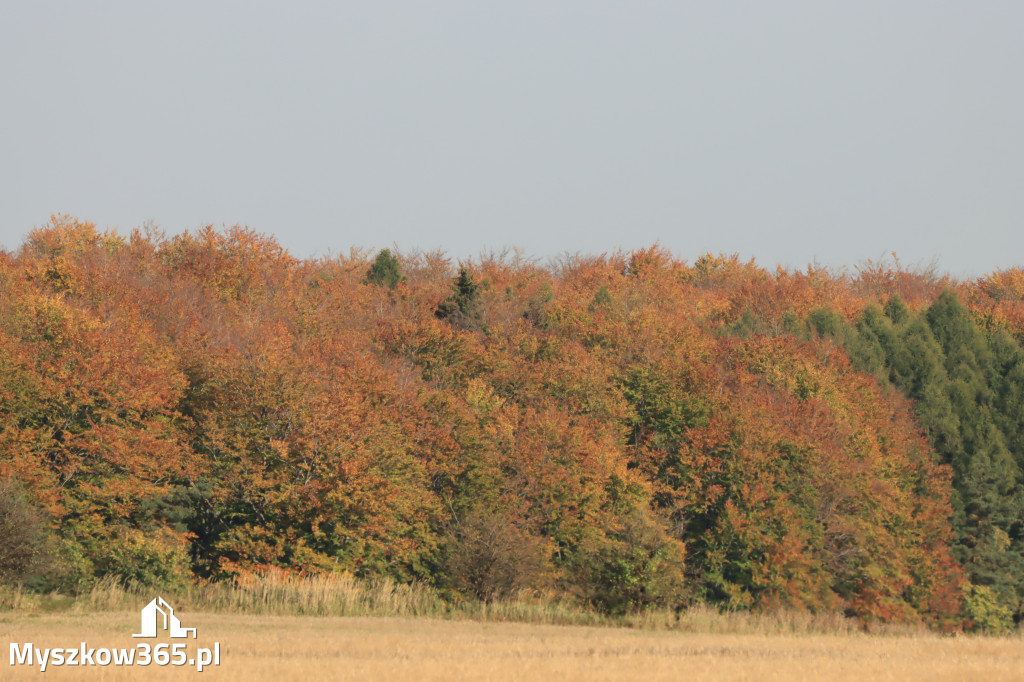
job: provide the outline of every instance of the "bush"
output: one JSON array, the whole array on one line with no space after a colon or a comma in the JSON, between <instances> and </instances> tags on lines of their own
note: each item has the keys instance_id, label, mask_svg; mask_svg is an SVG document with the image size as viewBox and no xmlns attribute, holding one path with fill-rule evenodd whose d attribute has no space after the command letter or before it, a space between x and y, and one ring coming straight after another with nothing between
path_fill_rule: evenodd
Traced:
<instances>
[{"instance_id":1,"label":"bush","mask_svg":"<svg viewBox=\"0 0 1024 682\"><path fill-rule=\"evenodd\" d=\"M171 589L184 587L192 581L186 543L181 536L166 529L154 530L147 534L135 529L123 529L116 540L104 545L107 551L96 559L98 572L105 576L115 577L127 583L131 582L141 586Z\"/></svg>"},{"instance_id":2,"label":"bush","mask_svg":"<svg viewBox=\"0 0 1024 682\"><path fill-rule=\"evenodd\" d=\"M509 598L524 589L537 588L542 581L548 552L543 540L523 530L507 518L491 513L474 513L461 521L450 533L447 544L447 575L452 587L461 592L487 602Z\"/></svg>"},{"instance_id":3,"label":"bush","mask_svg":"<svg viewBox=\"0 0 1024 682\"><path fill-rule=\"evenodd\" d=\"M1014 625L1011 608L999 602L998 594L988 586L968 584L964 589L964 595L965 613L971 620L975 629L991 634L1006 634L1012 631Z\"/></svg>"},{"instance_id":4,"label":"bush","mask_svg":"<svg viewBox=\"0 0 1024 682\"><path fill-rule=\"evenodd\" d=\"M657 524L637 509L621 518L617 527L609 528L603 538L593 540L584 550L582 576L589 601L603 612L616 615L632 613L651 608L678 608L687 598L687 588L684 576L685 550L683 543L666 535Z\"/></svg>"},{"instance_id":5,"label":"bush","mask_svg":"<svg viewBox=\"0 0 1024 682\"><path fill-rule=\"evenodd\" d=\"M0 583L12 584L21 583L40 577L51 568L53 561L52 543L47 528L46 515L32 503L21 483L12 477L0 481L0 567Z\"/></svg>"}]
</instances>

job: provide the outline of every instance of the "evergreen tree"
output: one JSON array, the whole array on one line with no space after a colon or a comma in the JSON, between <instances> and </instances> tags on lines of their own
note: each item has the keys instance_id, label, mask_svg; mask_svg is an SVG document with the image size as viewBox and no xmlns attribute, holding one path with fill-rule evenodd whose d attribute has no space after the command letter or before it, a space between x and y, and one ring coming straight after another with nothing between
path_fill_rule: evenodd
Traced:
<instances>
[{"instance_id":1,"label":"evergreen tree","mask_svg":"<svg viewBox=\"0 0 1024 682\"><path fill-rule=\"evenodd\" d=\"M1000 329L993 334L990 343L992 354L990 385L993 389L993 417L998 427L1003 434L1006 445L1014 457L1018 468L1024 472L1024 352L1011 335Z\"/></svg>"},{"instance_id":2,"label":"evergreen tree","mask_svg":"<svg viewBox=\"0 0 1024 682\"><path fill-rule=\"evenodd\" d=\"M887 361L897 344L896 339L897 334L890 320L875 306L869 306L858 321L855 332L848 336L845 344L851 360L858 369L872 374L884 381L888 380L890 371Z\"/></svg>"},{"instance_id":3,"label":"evergreen tree","mask_svg":"<svg viewBox=\"0 0 1024 682\"><path fill-rule=\"evenodd\" d=\"M377 285L384 285L392 289L399 283L406 279L401 271L401 266L396 256L393 255L389 249L383 249L377 255L375 260L367 272L364 278L365 283Z\"/></svg>"},{"instance_id":4,"label":"evergreen tree","mask_svg":"<svg viewBox=\"0 0 1024 682\"><path fill-rule=\"evenodd\" d=\"M460 328L473 330L482 328L482 320L479 308L479 286L475 281L468 269L464 267L460 267L458 275L453 283L452 294L441 303L435 311L435 316L440 319L448 321L452 325Z\"/></svg>"},{"instance_id":5,"label":"evergreen tree","mask_svg":"<svg viewBox=\"0 0 1024 682\"><path fill-rule=\"evenodd\" d=\"M925 312L914 313L896 296L890 297L882 311L870 305L852 328L829 311L812 311L807 318L808 327L819 335L833 338L843 345L855 367L888 382L916 401L918 418L933 447L954 470L954 551L974 586L984 586L1011 608L1017 621L1021 618L1024 599L1024 488L1021 484L1024 454L1024 352L1010 335L1000 330L990 336L980 328L953 291L944 291Z\"/></svg>"},{"instance_id":6,"label":"evergreen tree","mask_svg":"<svg viewBox=\"0 0 1024 682\"><path fill-rule=\"evenodd\" d=\"M885 315L896 325L901 325L908 321L911 316L911 312L901 298L897 295L893 295L888 300L884 308Z\"/></svg>"}]
</instances>

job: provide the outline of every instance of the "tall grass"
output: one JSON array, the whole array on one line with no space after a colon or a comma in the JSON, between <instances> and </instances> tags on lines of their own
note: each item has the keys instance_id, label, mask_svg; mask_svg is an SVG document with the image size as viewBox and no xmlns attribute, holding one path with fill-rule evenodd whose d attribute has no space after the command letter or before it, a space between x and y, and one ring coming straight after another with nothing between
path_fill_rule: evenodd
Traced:
<instances>
[{"instance_id":1,"label":"tall grass","mask_svg":"<svg viewBox=\"0 0 1024 682\"><path fill-rule=\"evenodd\" d=\"M305 577L283 574L249 575L240 577L231 582L199 583L183 588L164 590L109 578L102 579L88 592L76 598L71 609L81 611L114 611L139 609L159 594L182 609L226 614L336 616L443 616L448 606L433 589L425 585L397 583L388 579L361 581L348 574L311 576Z\"/></svg>"},{"instance_id":2,"label":"tall grass","mask_svg":"<svg viewBox=\"0 0 1024 682\"><path fill-rule=\"evenodd\" d=\"M280 574L242 576L231 582L201 583L166 591L112 578L102 579L86 593L73 597L55 593L44 595L20 588L0 589L0 611L31 612L64 611L83 612L137 611L159 594L182 611L255 615L353 616L414 617L568 625L596 625L706 633L787 634L850 634L864 630L862 625L837 613L815 614L791 611L766 612L722 612L707 605L697 605L683 611L653 610L620 616L604 615L584 605L556 596L525 592L501 602L453 601L445 599L438 591L424 584L404 584L385 579L359 580L348 574L303 576ZM872 628L873 633L912 634L925 631L923 627L898 626Z\"/></svg>"}]
</instances>

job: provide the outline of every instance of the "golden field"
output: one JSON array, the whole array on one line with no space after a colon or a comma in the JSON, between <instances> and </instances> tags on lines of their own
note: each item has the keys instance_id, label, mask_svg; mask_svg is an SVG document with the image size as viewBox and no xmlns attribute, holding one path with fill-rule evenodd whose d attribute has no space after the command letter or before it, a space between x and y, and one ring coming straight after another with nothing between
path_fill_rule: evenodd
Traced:
<instances>
[{"instance_id":1,"label":"golden field","mask_svg":"<svg viewBox=\"0 0 1024 682\"><path fill-rule=\"evenodd\" d=\"M680 680L1024 680L1024 640L1018 635L1003 638L914 634L899 635L784 633L705 633L663 629L623 628L398 617L332 617L235 615L179 612L183 625L198 628L198 640L187 639L190 655L196 648L221 643L221 665L201 672L203 678L226 680L461 680ZM180 679L200 674L188 667L51 667L41 674L37 666L10 666L10 642L31 642L38 647L77 647L83 640L89 647L128 648L146 640L131 639L140 626L137 610L108 613L0 613L0 642L3 646L2 680L58 679Z\"/></svg>"}]
</instances>

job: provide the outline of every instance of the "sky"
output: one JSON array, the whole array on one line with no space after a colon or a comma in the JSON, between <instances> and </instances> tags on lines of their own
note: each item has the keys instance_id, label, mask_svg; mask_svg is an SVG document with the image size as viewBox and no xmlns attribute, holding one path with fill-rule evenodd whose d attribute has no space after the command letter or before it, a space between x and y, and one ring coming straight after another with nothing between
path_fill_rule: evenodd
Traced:
<instances>
[{"instance_id":1,"label":"sky","mask_svg":"<svg viewBox=\"0 0 1024 682\"><path fill-rule=\"evenodd\" d=\"M770 267L851 266L895 252L905 264L934 262L952 275L971 276L1024 263L1024 3L1016 1L696 2L518 0L406 2L108 2L0 0L0 247L15 250L29 231L59 212L124 232L149 223L170 233L238 223L271 234L298 257L347 253L351 247L443 250L457 259L512 246L538 258L639 248L656 243L691 261L704 252L736 253Z\"/></svg>"}]
</instances>

